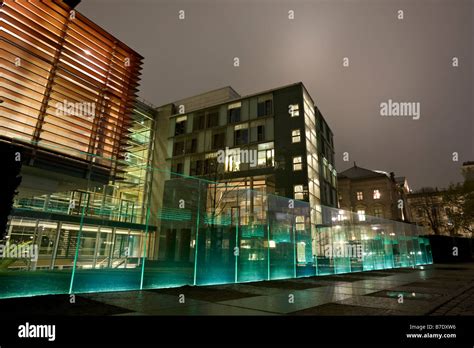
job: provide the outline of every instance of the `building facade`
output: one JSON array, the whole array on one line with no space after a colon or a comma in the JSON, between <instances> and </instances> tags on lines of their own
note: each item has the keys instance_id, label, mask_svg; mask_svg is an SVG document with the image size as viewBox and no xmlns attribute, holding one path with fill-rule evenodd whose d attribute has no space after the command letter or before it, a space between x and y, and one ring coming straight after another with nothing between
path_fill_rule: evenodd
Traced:
<instances>
[{"instance_id":1,"label":"building facade","mask_svg":"<svg viewBox=\"0 0 474 348\"><path fill-rule=\"evenodd\" d=\"M234 195L234 203L229 198L225 202L215 198L228 194L228 190L255 191L257 195L275 195L297 201L310 202L311 219L305 222L312 226L314 240L316 240L316 225L322 223L322 206L336 207L336 171L334 165L334 148L333 135L327 123L302 83L286 86L243 97L230 87L225 88L178 101L159 109L160 118L169 118L167 160L172 173L178 174L178 178L185 176L199 177L221 183L221 187L215 187L209 201L209 211L222 210L221 214L226 210L230 210L230 214L242 214L242 208L232 210L231 206L251 205L252 207L261 206L264 202L252 199L238 201L240 195ZM179 239L174 232L166 237L165 245L175 245L174 240ZM175 183L171 181L166 184L171 188ZM255 217L241 217L250 221ZM173 251L172 257L177 257Z\"/></svg>"},{"instance_id":2,"label":"building facade","mask_svg":"<svg viewBox=\"0 0 474 348\"><path fill-rule=\"evenodd\" d=\"M403 177L394 177L393 173L389 174L381 171L375 171L359 167L354 163L353 167L339 173L338 178L339 200L340 208L354 212L362 218L367 215L388 219L402 221L410 221L411 217L409 206L407 203L407 196L409 189L406 179Z\"/></svg>"},{"instance_id":3,"label":"building facade","mask_svg":"<svg viewBox=\"0 0 474 348\"><path fill-rule=\"evenodd\" d=\"M104 267L126 262L123 255L141 255L143 246L143 226L146 216L144 209L148 203L152 179L146 165L152 160L155 125L155 108L143 102L135 101L142 61L140 55L62 1L32 2L4 1L0 10L3 25L1 30L2 94L0 108L0 139L2 146L13 146L21 162L21 180L6 229L2 234L10 244L21 245L30 244L39 246L39 258L31 267L42 269L72 268L79 240L81 238L79 265L86 267ZM21 261L10 263L9 269L25 267Z\"/></svg>"},{"instance_id":4,"label":"building facade","mask_svg":"<svg viewBox=\"0 0 474 348\"><path fill-rule=\"evenodd\" d=\"M168 138L168 161L173 173L199 177L205 177L216 181L241 182L249 189L264 188L265 192L303 201L312 202L315 207L322 204L336 207L336 172L334 166L333 134L302 83L298 83L245 97L241 97L230 87L173 103L173 107L168 111L170 119ZM323 181L325 189L322 197L320 185ZM179 112L180 105L184 110Z\"/></svg>"},{"instance_id":5,"label":"building facade","mask_svg":"<svg viewBox=\"0 0 474 348\"><path fill-rule=\"evenodd\" d=\"M30 168L35 168L33 176L39 171L60 172L61 177L89 178L104 183L119 174L118 161L123 157L127 139L127 130L131 121L131 114L137 90L142 61L141 56L62 1L44 1L30 2L5 0L0 8L3 25L1 29L2 93L0 108L0 140L23 146L23 154Z\"/></svg>"}]
</instances>

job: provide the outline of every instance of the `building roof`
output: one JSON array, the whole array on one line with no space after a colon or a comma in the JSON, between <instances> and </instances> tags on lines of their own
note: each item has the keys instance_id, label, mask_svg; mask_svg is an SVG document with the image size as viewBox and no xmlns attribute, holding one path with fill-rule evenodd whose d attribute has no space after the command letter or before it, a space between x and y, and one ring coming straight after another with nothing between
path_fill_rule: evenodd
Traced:
<instances>
[{"instance_id":1,"label":"building roof","mask_svg":"<svg viewBox=\"0 0 474 348\"><path fill-rule=\"evenodd\" d=\"M178 105L184 105L187 112L189 112L228 102L237 99L242 98L230 85L225 87L201 93L200 94L174 101L173 104Z\"/></svg>"},{"instance_id":2,"label":"building roof","mask_svg":"<svg viewBox=\"0 0 474 348\"><path fill-rule=\"evenodd\" d=\"M339 179L347 178L350 179L359 179L374 178L387 177L387 175L383 173L359 167L354 163L354 166L346 170L339 173L338 176Z\"/></svg>"},{"instance_id":3,"label":"building roof","mask_svg":"<svg viewBox=\"0 0 474 348\"><path fill-rule=\"evenodd\" d=\"M228 86L185 98L169 103L165 104L159 107L172 104L175 105L184 105L187 113L218 106L229 103L241 101L241 100L257 96L271 93L278 90L299 85L304 86L303 82L297 82L286 85L247 95L241 95L234 90L231 86ZM172 114L171 117L181 115L181 113ZM221 94L225 94L224 98Z\"/></svg>"}]
</instances>

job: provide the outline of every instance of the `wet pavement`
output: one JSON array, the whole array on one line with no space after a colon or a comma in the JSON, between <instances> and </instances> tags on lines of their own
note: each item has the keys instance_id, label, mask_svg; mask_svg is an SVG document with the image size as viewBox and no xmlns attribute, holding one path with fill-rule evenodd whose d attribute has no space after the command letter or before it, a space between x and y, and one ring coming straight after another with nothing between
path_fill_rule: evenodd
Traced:
<instances>
[{"instance_id":1,"label":"wet pavement","mask_svg":"<svg viewBox=\"0 0 474 348\"><path fill-rule=\"evenodd\" d=\"M130 312L117 315L300 315L464 315L474 315L474 264L432 265L411 269L366 272L317 277L199 287L187 287L118 293L87 294L86 298L130 310ZM464 301L455 301L460 297Z\"/></svg>"}]
</instances>

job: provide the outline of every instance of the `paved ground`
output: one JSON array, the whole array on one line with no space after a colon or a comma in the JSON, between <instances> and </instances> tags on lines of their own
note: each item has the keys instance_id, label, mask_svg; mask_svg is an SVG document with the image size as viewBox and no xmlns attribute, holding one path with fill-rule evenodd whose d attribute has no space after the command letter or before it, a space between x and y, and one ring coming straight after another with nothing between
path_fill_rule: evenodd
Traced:
<instances>
[{"instance_id":1,"label":"paved ground","mask_svg":"<svg viewBox=\"0 0 474 348\"><path fill-rule=\"evenodd\" d=\"M474 263L450 265L433 265L412 269L399 269L294 279L214 286L173 288L152 290L99 293L76 295L75 303L71 304L69 295L56 295L0 300L0 305L4 314L9 313L18 317L23 314L78 315L365 315L474 315Z\"/></svg>"}]
</instances>

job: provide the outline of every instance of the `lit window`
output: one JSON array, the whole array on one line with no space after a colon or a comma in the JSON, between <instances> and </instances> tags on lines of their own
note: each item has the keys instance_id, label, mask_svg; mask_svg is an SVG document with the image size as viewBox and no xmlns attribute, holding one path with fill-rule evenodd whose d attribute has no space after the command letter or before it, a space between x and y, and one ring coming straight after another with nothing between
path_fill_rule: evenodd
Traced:
<instances>
[{"instance_id":1,"label":"lit window","mask_svg":"<svg viewBox=\"0 0 474 348\"><path fill-rule=\"evenodd\" d=\"M301 129L295 129L297 130L292 130L292 143L299 143L301 141L300 130Z\"/></svg>"},{"instance_id":2,"label":"lit window","mask_svg":"<svg viewBox=\"0 0 474 348\"><path fill-rule=\"evenodd\" d=\"M381 197L380 191L378 190L374 190L373 193L373 199L380 199Z\"/></svg>"},{"instance_id":3,"label":"lit window","mask_svg":"<svg viewBox=\"0 0 474 348\"><path fill-rule=\"evenodd\" d=\"M258 148L257 149L258 153L257 158L257 165L260 167L270 167L274 166L274 144L275 143L271 142L270 143L266 143L258 144Z\"/></svg>"},{"instance_id":4,"label":"lit window","mask_svg":"<svg viewBox=\"0 0 474 348\"><path fill-rule=\"evenodd\" d=\"M365 221L365 210L357 210L357 213L359 221Z\"/></svg>"},{"instance_id":5,"label":"lit window","mask_svg":"<svg viewBox=\"0 0 474 348\"><path fill-rule=\"evenodd\" d=\"M304 231L305 229L304 216L296 216L296 230L299 231Z\"/></svg>"},{"instance_id":6,"label":"lit window","mask_svg":"<svg viewBox=\"0 0 474 348\"><path fill-rule=\"evenodd\" d=\"M227 172L235 172L240 170L240 153L234 150L229 150L230 154L226 157L225 162L224 170Z\"/></svg>"},{"instance_id":7,"label":"lit window","mask_svg":"<svg viewBox=\"0 0 474 348\"><path fill-rule=\"evenodd\" d=\"M300 200L304 200L304 192L303 185L294 185L294 198Z\"/></svg>"},{"instance_id":8,"label":"lit window","mask_svg":"<svg viewBox=\"0 0 474 348\"><path fill-rule=\"evenodd\" d=\"M299 105L297 104L291 104L293 105L289 105L289 113L291 117L295 117L299 116Z\"/></svg>"},{"instance_id":9,"label":"lit window","mask_svg":"<svg viewBox=\"0 0 474 348\"><path fill-rule=\"evenodd\" d=\"M300 156L296 156L298 157L293 157L293 171L303 170L302 169L302 157Z\"/></svg>"},{"instance_id":10,"label":"lit window","mask_svg":"<svg viewBox=\"0 0 474 348\"><path fill-rule=\"evenodd\" d=\"M359 191L357 193L357 200L363 200L363 192Z\"/></svg>"}]
</instances>

